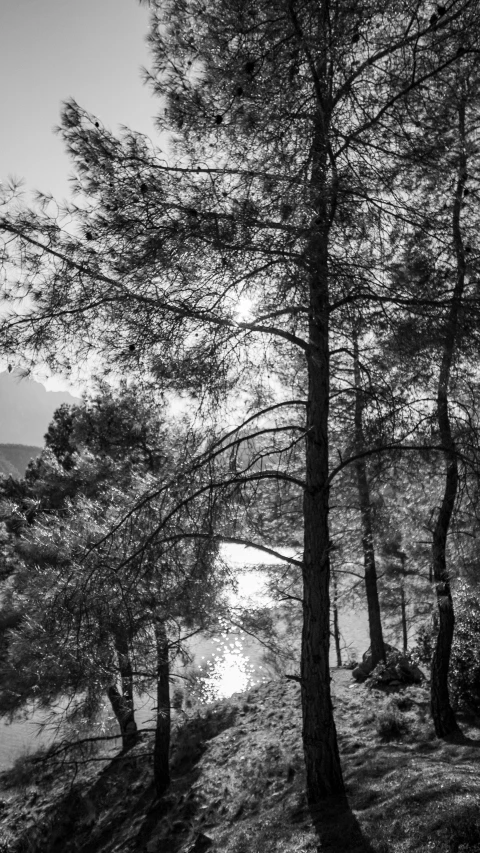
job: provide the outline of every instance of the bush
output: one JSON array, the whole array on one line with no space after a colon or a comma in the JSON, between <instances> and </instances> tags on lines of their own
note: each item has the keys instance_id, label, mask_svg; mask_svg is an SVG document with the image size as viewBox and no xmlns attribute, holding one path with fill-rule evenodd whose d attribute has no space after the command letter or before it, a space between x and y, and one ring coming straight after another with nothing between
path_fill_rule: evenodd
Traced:
<instances>
[{"instance_id":1,"label":"bush","mask_svg":"<svg viewBox=\"0 0 480 853\"><path fill-rule=\"evenodd\" d=\"M480 712L480 604L473 590L463 583L457 588L455 596L456 624L450 666L450 687L452 700L457 707L464 708L475 713Z\"/></svg>"},{"instance_id":2,"label":"bush","mask_svg":"<svg viewBox=\"0 0 480 853\"><path fill-rule=\"evenodd\" d=\"M408 711L412 709L413 703L412 698L404 693L397 696L392 697L392 701L399 711Z\"/></svg>"},{"instance_id":3,"label":"bush","mask_svg":"<svg viewBox=\"0 0 480 853\"><path fill-rule=\"evenodd\" d=\"M480 713L480 604L476 590L469 586L464 582L460 582L455 589L454 602L456 618L455 631L450 662L449 681L450 695L454 707L467 710L474 713ZM431 665L437 630L430 621L421 626L418 632L414 652L417 659L425 664Z\"/></svg>"},{"instance_id":4,"label":"bush","mask_svg":"<svg viewBox=\"0 0 480 853\"><path fill-rule=\"evenodd\" d=\"M420 626L417 633L415 645L412 651L412 655L416 661L430 667L432 661L435 638L435 632L431 621L430 621Z\"/></svg>"},{"instance_id":5,"label":"bush","mask_svg":"<svg viewBox=\"0 0 480 853\"><path fill-rule=\"evenodd\" d=\"M178 711L182 710L184 699L184 691L179 687L174 687L171 703L171 707L175 710Z\"/></svg>"},{"instance_id":6,"label":"bush","mask_svg":"<svg viewBox=\"0 0 480 853\"><path fill-rule=\"evenodd\" d=\"M1 775L1 783L4 788L12 788L25 789L35 781L40 771L40 763L42 758L46 753L45 748L41 748L35 755L29 751L25 751L17 757L12 767L4 771Z\"/></svg>"},{"instance_id":7,"label":"bush","mask_svg":"<svg viewBox=\"0 0 480 853\"><path fill-rule=\"evenodd\" d=\"M376 715L376 730L378 734L382 739L387 741L401 738L409 729L408 721L395 705L391 701Z\"/></svg>"},{"instance_id":8,"label":"bush","mask_svg":"<svg viewBox=\"0 0 480 853\"><path fill-rule=\"evenodd\" d=\"M447 825L450 850L458 851L458 853L474 853L480 849L480 820L475 809L469 808L460 810L456 815L448 819Z\"/></svg>"}]
</instances>

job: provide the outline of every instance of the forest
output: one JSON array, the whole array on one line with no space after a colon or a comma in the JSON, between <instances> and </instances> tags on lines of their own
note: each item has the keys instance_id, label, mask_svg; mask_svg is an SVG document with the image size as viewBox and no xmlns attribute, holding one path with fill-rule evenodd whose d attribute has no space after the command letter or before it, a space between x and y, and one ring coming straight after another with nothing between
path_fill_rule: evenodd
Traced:
<instances>
[{"instance_id":1,"label":"forest","mask_svg":"<svg viewBox=\"0 0 480 853\"><path fill-rule=\"evenodd\" d=\"M67 698L64 722L71 740L77 719L92 721L108 699L127 752L140 739L133 697L151 688L157 692L153 768L157 798L169 792L173 667L188 637L233 619L266 642L284 681L298 684L306 799L324 849L372 849L356 835L352 846L328 847L328 818L353 827L331 687L331 650L338 667L351 666L362 690L403 690L422 681L436 738L446 743L472 743L461 722L477 718L480 701L480 622L477 538L480 534L479 228L480 8L476 0L451 0L444 5L410 0L149 0L151 66L144 74L155 101L158 144L131 128L115 134L73 98L63 103L58 131L72 162L71 199L62 203L43 193L28 203L14 181L2 184L0 352L27 373L43 363L55 375L90 378L91 390L77 408L60 407L48 430L45 449L20 481L5 477L1 483L2 553L0 715L8 717ZM223 543L248 545L278 559L269 583L282 627L265 608L233 614L227 592L236 581L222 556ZM362 661L351 661L341 642L342 606L367 610L370 648Z\"/></svg>"}]
</instances>

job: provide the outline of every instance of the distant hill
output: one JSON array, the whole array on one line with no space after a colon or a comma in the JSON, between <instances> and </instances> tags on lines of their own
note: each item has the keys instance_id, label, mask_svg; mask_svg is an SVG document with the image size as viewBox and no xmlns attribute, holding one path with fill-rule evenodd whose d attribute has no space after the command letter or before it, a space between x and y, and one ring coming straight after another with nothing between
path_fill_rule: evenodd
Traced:
<instances>
[{"instance_id":1,"label":"distant hill","mask_svg":"<svg viewBox=\"0 0 480 853\"><path fill-rule=\"evenodd\" d=\"M30 461L38 456L42 451L41 447L18 444L0 444L0 474L8 476L10 475L17 479L22 478Z\"/></svg>"},{"instance_id":2,"label":"distant hill","mask_svg":"<svg viewBox=\"0 0 480 853\"><path fill-rule=\"evenodd\" d=\"M64 403L72 405L80 402L78 398L66 392L52 391L47 391L43 384L30 379L21 378L15 370L11 374L4 370L0 375L0 442L6 444L25 445L29 448L35 449L44 445L44 436L51 421L54 412Z\"/></svg>"}]
</instances>

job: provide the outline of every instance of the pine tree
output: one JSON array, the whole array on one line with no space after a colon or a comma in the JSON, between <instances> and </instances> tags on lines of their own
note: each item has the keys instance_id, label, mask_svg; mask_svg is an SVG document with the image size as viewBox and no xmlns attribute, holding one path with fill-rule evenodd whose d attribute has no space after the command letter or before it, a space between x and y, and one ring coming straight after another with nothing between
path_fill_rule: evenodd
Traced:
<instances>
[{"instance_id":1,"label":"pine tree","mask_svg":"<svg viewBox=\"0 0 480 853\"><path fill-rule=\"evenodd\" d=\"M49 214L47 198L42 211L5 215L0 223L22 261L21 290L30 294L33 313L3 322L2 345L7 352L20 345L25 354L46 351L51 365L67 369L70 349L78 358L100 353L119 369L155 376L165 386L217 403L246 378L251 402L261 399L278 360L305 360L306 406L283 389L268 401L292 407L292 434L303 429L305 440L305 478L282 469L242 470L242 485L282 479L303 491L304 546L301 686L308 799L312 809L331 796L346 805L330 692L329 655L330 532L329 527L329 409L337 340L342 348L342 307L372 300L395 312L399 299L382 255L385 233L406 215L402 194L394 192L399 144L408 129L401 108L410 93L478 46L478 10L473 0L458 2L439 18L409 0L379 0L366 6L357 2L239 3L229 0L154 3L150 41L155 59L152 81L167 107L158 127L171 134L168 159L135 132L116 138L70 100L63 110L61 131L76 167L76 187L81 199L64 213L75 221L76 231ZM363 248L359 258L370 257L367 271L351 257L352 240ZM4 292L12 298L19 292L14 281ZM442 43L440 59L432 48ZM45 279L39 287L39 266Z\"/></svg>"},{"instance_id":2,"label":"pine tree","mask_svg":"<svg viewBox=\"0 0 480 853\"><path fill-rule=\"evenodd\" d=\"M157 696L154 759L154 776L158 795L164 794L169 781L170 704L169 695L170 667L185 647L184 638L217 623L225 609L222 593L226 578L217 558L218 547L210 533L215 512L199 479L200 497L186 505L182 455L191 439L155 417L155 404L131 391L115 395L104 387L101 394L79 406L58 410L48 432L48 447L32 467L18 490L23 492L4 517L17 519L14 548L17 560L2 613L19 617L9 627L5 653L0 667L1 677L0 705L2 713L14 714L30 703L48 709L60 697L68 697L66 720L72 722L82 715L92 724L107 694L117 719L124 749L132 748L138 737L134 713L134 694L154 688ZM181 504L171 523L168 516L177 503ZM24 510L32 504L33 510L28 521ZM178 524L185 535L178 537Z\"/></svg>"}]
</instances>

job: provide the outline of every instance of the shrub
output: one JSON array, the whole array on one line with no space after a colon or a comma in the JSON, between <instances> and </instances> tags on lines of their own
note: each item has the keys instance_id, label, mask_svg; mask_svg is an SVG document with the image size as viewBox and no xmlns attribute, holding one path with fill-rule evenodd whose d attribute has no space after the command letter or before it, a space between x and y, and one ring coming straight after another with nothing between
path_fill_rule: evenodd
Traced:
<instances>
[{"instance_id":1,"label":"shrub","mask_svg":"<svg viewBox=\"0 0 480 853\"><path fill-rule=\"evenodd\" d=\"M455 588L455 606L456 622L450 662L449 681L450 694L454 707L480 714L480 604L476 590L461 581ZM437 631L431 622L421 626L418 632L414 652L417 659L426 664L431 664Z\"/></svg>"},{"instance_id":2,"label":"shrub","mask_svg":"<svg viewBox=\"0 0 480 853\"><path fill-rule=\"evenodd\" d=\"M45 748L40 748L35 755L29 751L25 751L17 757L12 767L4 771L1 775L1 783L4 788L12 788L25 789L34 782L41 771L41 759L45 756L46 752Z\"/></svg>"},{"instance_id":3,"label":"shrub","mask_svg":"<svg viewBox=\"0 0 480 853\"><path fill-rule=\"evenodd\" d=\"M400 711L408 711L412 708L413 704L412 698L404 693L397 696L392 697L392 701L398 709Z\"/></svg>"},{"instance_id":4,"label":"shrub","mask_svg":"<svg viewBox=\"0 0 480 853\"><path fill-rule=\"evenodd\" d=\"M179 687L174 687L171 703L171 707L175 710L179 711L183 708L184 695L184 691Z\"/></svg>"},{"instance_id":5,"label":"shrub","mask_svg":"<svg viewBox=\"0 0 480 853\"><path fill-rule=\"evenodd\" d=\"M429 667L432 659L435 639L435 632L431 621L429 621L420 626L417 633L415 645L412 651L413 658L419 663L421 663Z\"/></svg>"},{"instance_id":6,"label":"shrub","mask_svg":"<svg viewBox=\"0 0 480 853\"><path fill-rule=\"evenodd\" d=\"M450 850L458 851L458 853L474 853L480 849L480 820L474 809L466 808L458 812L453 817L449 817L446 825L448 832Z\"/></svg>"},{"instance_id":7,"label":"shrub","mask_svg":"<svg viewBox=\"0 0 480 853\"><path fill-rule=\"evenodd\" d=\"M465 708L476 713L480 711L480 604L473 590L463 583L458 586L455 596L455 602L457 617L450 666L450 687L452 699L456 706Z\"/></svg>"},{"instance_id":8,"label":"shrub","mask_svg":"<svg viewBox=\"0 0 480 853\"><path fill-rule=\"evenodd\" d=\"M400 738L407 733L409 726L408 722L404 716L392 702L389 702L384 708L379 711L376 717L376 731L381 738L386 741Z\"/></svg>"}]
</instances>

